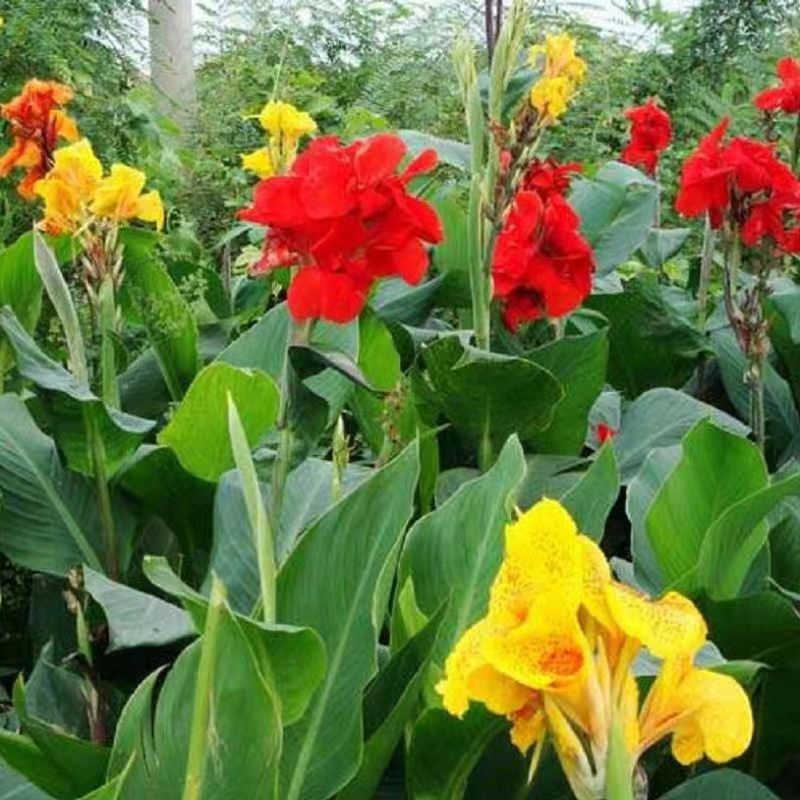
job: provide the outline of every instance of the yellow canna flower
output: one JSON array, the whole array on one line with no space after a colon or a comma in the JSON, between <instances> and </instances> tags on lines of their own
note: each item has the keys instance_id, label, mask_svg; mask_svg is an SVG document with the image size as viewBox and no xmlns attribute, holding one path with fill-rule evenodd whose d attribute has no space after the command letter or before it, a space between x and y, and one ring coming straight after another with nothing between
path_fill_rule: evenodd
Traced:
<instances>
[{"instance_id":1,"label":"yellow canna flower","mask_svg":"<svg viewBox=\"0 0 800 800\"><path fill-rule=\"evenodd\" d=\"M253 172L262 179L275 175L275 169L271 155L268 147L264 147L253 152L241 155L242 162L242 166L245 170Z\"/></svg>"},{"instance_id":2,"label":"yellow canna flower","mask_svg":"<svg viewBox=\"0 0 800 800\"><path fill-rule=\"evenodd\" d=\"M523 754L535 747L534 761L549 735L578 800L599 800L606 795L607 766L614 750L615 731L620 730L625 764L631 775L641 753L663 738L672 735L672 752L681 763L690 764L706 756L719 763L740 756L748 746L754 729L748 695L732 677L693 667L693 658L706 641L707 628L701 615L690 599L671 591L656 601L612 579L606 557L593 541L578 533L575 523L559 502L544 499L505 528L505 557L491 589L487 614L464 633L445 662L445 676L437 686L446 710L460 718L473 700L510 719L512 741ZM631 667L642 647L664 663L640 710L638 686Z\"/></svg>"},{"instance_id":3,"label":"yellow canna flower","mask_svg":"<svg viewBox=\"0 0 800 800\"><path fill-rule=\"evenodd\" d=\"M53 166L46 176L34 185L34 192L45 201L44 217L40 224L43 229L52 234L73 232L82 225L88 214L88 207L100 182L102 175L102 167L88 140L83 139L73 144L56 150L53 159Z\"/></svg>"},{"instance_id":4,"label":"yellow canna flower","mask_svg":"<svg viewBox=\"0 0 800 800\"><path fill-rule=\"evenodd\" d=\"M145 173L122 164L114 164L111 168L110 175L102 179L97 188L91 208L93 214L116 221L135 219L154 223L159 231L164 227L164 209L160 194L156 191L142 194L146 179Z\"/></svg>"},{"instance_id":5,"label":"yellow canna flower","mask_svg":"<svg viewBox=\"0 0 800 800\"><path fill-rule=\"evenodd\" d=\"M530 50L530 59L532 66L536 67L542 55L544 59L541 77L531 90L531 103L543 119L555 121L565 112L579 85L584 81L587 69L585 61L576 54L576 40L567 34L547 35L544 45L533 46Z\"/></svg>"},{"instance_id":6,"label":"yellow canna flower","mask_svg":"<svg viewBox=\"0 0 800 800\"><path fill-rule=\"evenodd\" d=\"M313 133L317 128L315 121L308 113L300 111L293 104L274 100L267 103L259 114L259 121L264 130L272 137L283 137L298 140L304 135Z\"/></svg>"}]
</instances>

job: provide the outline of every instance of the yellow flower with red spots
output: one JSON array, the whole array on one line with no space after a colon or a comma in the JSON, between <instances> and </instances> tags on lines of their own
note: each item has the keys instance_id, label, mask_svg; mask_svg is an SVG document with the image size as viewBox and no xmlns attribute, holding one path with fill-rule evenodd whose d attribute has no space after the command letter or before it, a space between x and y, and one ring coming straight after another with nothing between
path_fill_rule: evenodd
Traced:
<instances>
[{"instance_id":1,"label":"yellow flower with red spots","mask_svg":"<svg viewBox=\"0 0 800 800\"><path fill-rule=\"evenodd\" d=\"M692 666L694 657L706 641L707 627L692 601L674 591L654 600L612 579L608 563L598 545L578 532L575 523L559 502L544 499L505 528L505 557L491 589L487 614L464 633L445 663L445 676L437 687L447 711L461 717L472 702L481 702L490 710L511 720L511 741L524 753L535 747L535 759L549 735L578 800L598 800L606 796L607 767L615 731L620 731L630 774L642 753L662 738L672 735L672 754L685 765L706 756L719 763L740 756L752 740L753 722L748 696L732 677ZM642 647L664 663L642 706L632 665Z\"/></svg>"}]
</instances>

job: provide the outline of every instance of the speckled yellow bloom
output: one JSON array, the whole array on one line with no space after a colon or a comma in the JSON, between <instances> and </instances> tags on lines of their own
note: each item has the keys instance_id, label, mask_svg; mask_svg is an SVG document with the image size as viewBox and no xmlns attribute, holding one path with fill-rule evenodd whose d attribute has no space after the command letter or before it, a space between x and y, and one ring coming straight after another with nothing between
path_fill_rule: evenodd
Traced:
<instances>
[{"instance_id":1,"label":"speckled yellow bloom","mask_svg":"<svg viewBox=\"0 0 800 800\"><path fill-rule=\"evenodd\" d=\"M732 677L693 667L694 656L705 642L707 630L701 614L690 600L672 591L656 601L612 579L606 557L593 541L579 533L573 520L559 502L544 499L505 528L505 557L491 590L487 614L464 633L445 663L445 676L437 687L446 710L460 718L474 700L511 720L511 741L524 753L535 747L534 760L549 735L578 800L599 800L606 796L613 739L619 735L629 778L641 753L664 737L671 735L673 756L685 765L706 757L721 763L743 754L752 737L753 723L748 696ZM642 647L664 662L641 708L632 665Z\"/></svg>"},{"instance_id":2,"label":"speckled yellow bloom","mask_svg":"<svg viewBox=\"0 0 800 800\"><path fill-rule=\"evenodd\" d=\"M164 207L159 193L155 191L142 194L147 175L140 171L122 164L113 164L109 175L101 180L96 190L90 209L96 216L110 219L117 222L134 219L154 223L159 231L164 227Z\"/></svg>"},{"instance_id":3,"label":"speckled yellow bloom","mask_svg":"<svg viewBox=\"0 0 800 800\"><path fill-rule=\"evenodd\" d=\"M102 177L102 165L95 155L89 140L81 139L76 143L56 150L54 154L53 166L46 176L35 184L33 192L44 200L44 216L39 226L51 234L73 232L83 224L88 214L88 208Z\"/></svg>"},{"instance_id":4,"label":"speckled yellow bloom","mask_svg":"<svg viewBox=\"0 0 800 800\"><path fill-rule=\"evenodd\" d=\"M530 50L530 59L532 66L537 67L543 55L542 75L531 91L531 103L544 120L555 121L565 112L579 85L584 81L586 73L586 62L576 54L576 40L567 34L547 35L544 45L533 46Z\"/></svg>"},{"instance_id":5,"label":"speckled yellow bloom","mask_svg":"<svg viewBox=\"0 0 800 800\"><path fill-rule=\"evenodd\" d=\"M291 166L297 154L299 143L303 136L313 133L317 130L316 121L306 112L301 111L291 104L283 101L272 100L266 104L258 116L259 122L268 135L268 145L251 153L241 155L243 169L254 172L261 178L283 173Z\"/></svg>"}]
</instances>

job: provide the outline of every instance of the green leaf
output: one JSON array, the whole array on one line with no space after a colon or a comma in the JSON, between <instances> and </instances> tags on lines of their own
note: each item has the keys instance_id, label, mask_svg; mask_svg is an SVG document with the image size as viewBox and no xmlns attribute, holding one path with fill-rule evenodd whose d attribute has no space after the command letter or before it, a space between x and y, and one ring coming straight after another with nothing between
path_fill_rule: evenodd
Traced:
<instances>
[{"instance_id":1,"label":"green leaf","mask_svg":"<svg viewBox=\"0 0 800 800\"><path fill-rule=\"evenodd\" d=\"M366 691L364 699L364 755L357 775L338 796L336 800L373 800L378 785L418 701L427 668L433 654L433 649L446 609L444 605L422 629L392 656Z\"/></svg>"},{"instance_id":2,"label":"green leaf","mask_svg":"<svg viewBox=\"0 0 800 800\"><path fill-rule=\"evenodd\" d=\"M273 426L277 417L279 395L274 380L264 372L233 367L223 362L215 362L202 370L193 382L169 424L158 435L159 444L171 447L184 468L198 477L213 482L235 465L227 429L227 396L231 395L239 410L250 447Z\"/></svg>"},{"instance_id":3,"label":"green leaf","mask_svg":"<svg viewBox=\"0 0 800 800\"><path fill-rule=\"evenodd\" d=\"M391 278L381 281L369 304L377 315L386 323L401 323L407 325L418 325L423 323L431 313L443 281L443 276L439 276L412 287L400 278Z\"/></svg>"},{"instance_id":4,"label":"green leaf","mask_svg":"<svg viewBox=\"0 0 800 800\"><path fill-rule=\"evenodd\" d=\"M49 405L53 418L52 422L56 437L72 469L90 476L94 471L87 441L86 414L92 415L102 441L108 475L113 475L125 459L156 424L152 421L126 414L103 403L91 390L88 384L77 379L59 364L47 356L25 330L9 308L2 308L0 312L0 325L15 353L20 374L53 396Z\"/></svg>"},{"instance_id":5,"label":"green leaf","mask_svg":"<svg viewBox=\"0 0 800 800\"><path fill-rule=\"evenodd\" d=\"M645 242L654 220L658 194L658 187L650 178L632 167L616 162L609 162L600 169L594 179L581 179L575 182L570 198L571 203L581 218L581 231L593 247L599 276L605 275L631 257Z\"/></svg>"},{"instance_id":6,"label":"green leaf","mask_svg":"<svg viewBox=\"0 0 800 800\"><path fill-rule=\"evenodd\" d=\"M769 298L767 306L769 322L769 333L770 339L779 357L783 370L791 386L796 404L800 403L800 292L796 291L776 293Z\"/></svg>"},{"instance_id":7,"label":"green leaf","mask_svg":"<svg viewBox=\"0 0 800 800\"><path fill-rule=\"evenodd\" d=\"M109 643L107 653L138 647L157 647L175 642L195 635L194 625L185 611L154 596L115 582L88 567L83 570L86 590L103 609L109 628Z\"/></svg>"},{"instance_id":8,"label":"green leaf","mask_svg":"<svg viewBox=\"0 0 800 800\"><path fill-rule=\"evenodd\" d=\"M647 536L664 578L670 584L680 581L686 591L697 591L702 585L714 591L719 587L705 583L696 570L712 526L725 511L742 499L761 491L769 482L765 463L757 447L747 440L717 427L708 421L700 421L683 438L683 457L661 488L651 505L646 520ZM766 538L766 526L762 524L759 538Z\"/></svg>"},{"instance_id":9,"label":"green leaf","mask_svg":"<svg viewBox=\"0 0 800 800\"><path fill-rule=\"evenodd\" d=\"M531 436L529 440L537 452L576 455L581 452L586 436L587 422L590 410L605 385L608 354L608 330L602 329L585 335L566 337L526 353L524 357L550 372L561 384L565 393L564 397L556 407L552 421L544 430Z\"/></svg>"},{"instance_id":10,"label":"green leaf","mask_svg":"<svg viewBox=\"0 0 800 800\"><path fill-rule=\"evenodd\" d=\"M745 437L750 430L735 418L682 392L666 388L659 388L644 393L626 408L619 426L619 432L613 441L623 483L628 484L638 472L648 454L654 449L678 444L689 430L701 419L711 419L718 427Z\"/></svg>"},{"instance_id":11,"label":"green leaf","mask_svg":"<svg viewBox=\"0 0 800 800\"><path fill-rule=\"evenodd\" d=\"M401 555L397 583L401 590L411 580L418 608L429 618L449 598L449 610L440 634L435 660L441 664L458 637L476 620L484 614L488 603L489 589L501 562L503 551L503 530L514 504L516 492L525 473L525 463L521 446L516 438L510 438L491 469L482 476L463 485L438 508L415 523L408 535ZM403 640L398 629L400 621L395 613L393 624L393 646Z\"/></svg>"},{"instance_id":12,"label":"green leaf","mask_svg":"<svg viewBox=\"0 0 800 800\"><path fill-rule=\"evenodd\" d=\"M391 574L391 561L414 508L414 498L419 469L417 448L414 444L328 511L304 535L278 575L278 620L291 624L312 626L321 636L328 652L328 672L304 719L287 730L281 770L281 799L288 800L328 797L343 787L356 773L363 752L361 706L362 692L376 670L377 635L383 616L380 600L381 576Z\"/></svg>"},{"instance_id":13,"label":"green leaf","mask_svg":"<svg viewBox=\"0 0 800 800\"><path fill-rule=\"evenodd\" d=\"M3 395L0 399L0 486L3 492L0 507L0 550L13 561L30 569L63 576L75 565L85 563L98 571L102 570L100 554L102 537L93 490L83 478L67 471L60 465L54 443L38 429L21 399L15 395Z\"/></svg>"},{"instance_id":14,"label":"green leaf","mask_svg":"<svg viewBox=\"0 0 800 800\"><path fill-rule=\"evenodd\" d=\"M641 248L643 255L649 266L657 269L661 267L681 249L691 233L691 228L665 229L651 228Z\"/></svg>"},{"instance_id":15,"label":"green leaf","mask_svg":"<svg viewBox=\"0 0 800 800\"><path fill-rule=\"evenodd\" d=\"M692 779L682 784L661 796L660 800L713 800L780 800L768 788L748 775L724 767Z\"/></svg>"},{"instance_id":16,"label":"green leaf","mask_svg":"<svg viewBox=\"0 0 800 800\"><path fill-rule=\"evenodd\" d=\"M199 735L204 738L196 798L203 800L215 798L256 796L276 799L277 770L281 744L281 723L278 699L267 666L261 661L234 615L223 605L209 610L209 620L213 620L201 639L184 650L167 676L159 695L150 731L140 731L141 741L152 743L153 753L137 752L137 761L141 759L144 775L136 779L145 781L146 796L166 800L184 800L190 740Z\"/></svg>"},{"instance_id":17,"label":"green leaf","mask_svg":"<svg viewBox=\"0 0 800 800\"><path fill-rule=\"evenodd\" d=\"M399 130L398 133L410 150L412 156L416 156L426 149L431 149L435 150L441 162L468 172L470 165L470 153L469 146L464 143L431 135L423 132L412 130Z\"/></svg>"},{"instance_id":18,"label":"green leaf","mask_svg":"<svg viewBox=\"0 0 800 800\"><path fill-rule=\"evenodd\" d=\"M474 705L461 720L440 709L427 709L413 727L407 759L408 786L411 800L462 800L469 776L484 750L494 738L507 724L502 717L491 714L481 706Z\"/></svg>"},{"instance_id":19,"label":"green leaf","mask_svg":"<svg viewBox=\"0 0 800 800\"><path fill-rule=\"evenodd\" d=\"M200 366L198 328L192 311L166 270L157 260L156 249L159 238L151 232L128 227L120 231L120 242L124 248L123 260L125 275L120 301L129 316L143 324L160 365L165 381L174 400L180 399L193 380Z\"/></svg>"},{"instance_id":20,"label":"green leaf","mask_svg":"<svg viewBox=\"0 0 800 800\"><path fill-rule=\"evenodd\" d=\"M52 796L43 792L21 775L8 768L0 761L0 800L51 800ZM2 756L2 752L0 752L0 759Z\"/></svg>"},{"instance_id":21,"label":"green leaf","mask_svg":"<svg viewBox=\"0 0 800 800\"><path fill-rule=\"evenodd\" d=\"M281 712L284 725L292 725L304 714L314 693L325 674L326 664L325 646L319 636L312 628L280 624L267 624L244 615L236 614L236 619L247 637L251 647L264 664L269 664L269 671L276 686L282 707ZM198 629L204 628L208 606L208 598L187 585L173 572L164 557L144 556L143 570L148 579L165 593L180 599L191 615Z\"/></svg>"},{"instance_id":22,"label":"green leaf","mask_svg":"<svg viewBox=\"0 0 800 800\"><path fill-rule=\"evenodd\" d=\"M595 294L587 300L587 307L600 312L610 321L609 338L610 348L608 370L608 381L631 399L651 388L667 386L677 388L684 385L695 369L699 356L709 350L704 336L688 319L678 313L674 303L667 298L664 288L654 273L642 273L627 281L623 292L612 294Z\"/></svg>"},{"instance_id":23,"label":"green leaf","mask_svg":"<svg viewBox=\"0 0 800 800\"><path fill-rule=\"evenodd\" d=\"M573 517L580 531L599 543L604 533L606 521L618 497L620 487L619 474L613 448L610 444L606 444L575 485L564 494L561 501Z\"/></svg>"},{"instance_id":24,"label":"green leaf","mask_svg":"<svg viewBox=\"0 0 800 800\"><path fill-rule=\"evenodd\" d=\"M475 440L479 440L488 435L496 447L502 445L513 432L525 438L544 429L551 423L557 405L564 396L564 390L549 371L524 359L498 355L463 346L456 336L447 336L426 347L423 352L429 382L445 415L462 433Z\"/></svg>"}]
</instances>

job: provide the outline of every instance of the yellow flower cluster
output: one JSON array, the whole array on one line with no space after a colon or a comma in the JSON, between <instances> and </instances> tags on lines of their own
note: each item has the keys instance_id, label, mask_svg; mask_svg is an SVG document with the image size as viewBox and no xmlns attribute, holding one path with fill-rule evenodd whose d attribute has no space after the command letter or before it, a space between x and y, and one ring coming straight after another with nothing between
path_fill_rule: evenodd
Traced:
<instances>
[{"instance_id":1,"label":"yellow flower cluster","mask_svg":"<svg viewBox=\"0 0 800 800\"><path fill-rule=\"evenodd\" d=\"M538 112L542 119L554 121L561 117L566 110L578 87L585 80L586 70L586 62L576 55L576 40L567 34L547 35L544 45L533 46L530 50L530 64L535 68L543 55L544 59L542 75L531 90L531 103Z\"/></svg>"},{"instance_id":2,"label":"yellow flower cluster","mask_svg":"<svg viewBox=\"0 0 800 800\"><path fill-rule=\"evenodd\" d=\"M472 700L481 702L492 712L510 719L512 741L524 754L536 744L535 759L549 734L578 800L605 798L608 758L614 732L624 742L625 762L631 773L640 754L664 737L672 734L672 751L677 760L688 765L706 756L719 763L742 755L752 738L753 722L748 696L732 677L693 666L694 657L705 642L708 628L693 602L673 591L655 601L612 579L609 566L599 546L578 532L575 523L560 503L545 498L505 529L505 557L492 587L487 615L466 631L446 661L444 679L436 686L449 713L462 717ZM642 647L664 663L641 708L632 665Z\"/></svg>"},{"instance_id":3,"label":"yellow flower cluster","mask_svg":"<svg viewBox=\"0 0 800 800\"><path fill-rule=\"evenodd\" d=\"M45 177L35 184L34 191L44 202L44 217L39 226L51 234L74 233L93 217L119 222L134 219L154 223L159 231L164 225L164 210L162 200L157 190L142 194L146 180L145 173L122 164L113 164L109 175L103 178L103 168L87 139L81 139L77 143L55 150L52 167Z\"/></svg>"},{"instance_id":4,"label":"yellow flower cluster","mask_svg":"<svg viewBox=\"0 0 800 800\"><path fill-rule=\"evenodd\" d=\"M293 105L280 101L270 101L264 106L258 118L261 125L268 135L269 139L267 146L247 154L242 154L242 165L244 169L254 172L259 178L265 178L285 172L290 167L296 156L300 139L305 135L313 133L317 128L315 121L308 113L300 111Z\"/></svg>"}]
</instances>

